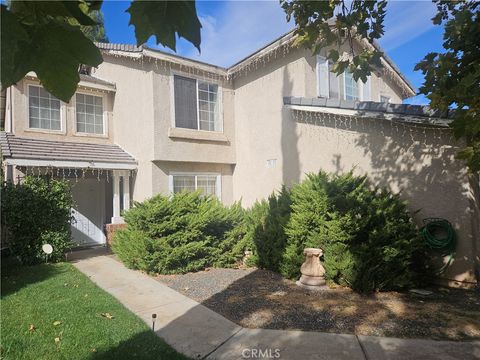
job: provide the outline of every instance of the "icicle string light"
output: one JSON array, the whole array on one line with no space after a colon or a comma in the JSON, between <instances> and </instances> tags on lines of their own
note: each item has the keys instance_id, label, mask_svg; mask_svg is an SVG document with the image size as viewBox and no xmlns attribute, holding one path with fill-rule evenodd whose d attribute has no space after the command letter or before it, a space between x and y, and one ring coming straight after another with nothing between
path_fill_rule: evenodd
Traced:
<instances>
[{"instance_id":1,"label":"icicle string light","mask_svg":"<svg viewBox=\"0 0 480 360\"><path fill-rule=\"evenodd\" d=\"M439 145L454 146L455 142L451 128L445 127L423 126L418 124L401 122L392 120L369 118L363 118L352 116L297 110L299 109L292 109L293 120L298 123L308 125L298 127L296 131L302 136L318 139L323 137L326 141L336 140L336 147L340 148L340 138L349 144L358 143L358 138L357 134L365 133L374 135L376 133L382 137L389 138L396 142L401 141L410 148L416 144L421 144L428 146L435 144ZM432 148L438 148L437 145ZM385 121L389 121L388 125Z\"/></svg>"}]
</instances>

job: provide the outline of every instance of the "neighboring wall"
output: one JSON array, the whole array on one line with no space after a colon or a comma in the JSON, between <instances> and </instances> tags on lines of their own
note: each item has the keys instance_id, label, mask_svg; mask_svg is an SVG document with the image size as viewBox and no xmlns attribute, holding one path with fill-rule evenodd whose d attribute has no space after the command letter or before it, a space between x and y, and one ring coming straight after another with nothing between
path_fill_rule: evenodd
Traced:
<instances>
[{"instance_id":1,"label":"neighboring wall","mask_svg":"<svg viewBox=\"0 0 480 360\"><path fill-rule=\"evenodd\" d=\"M402 197L408 200L412 211L421 210L415 217L420 225L426 217L440 217L448 219L454 225L459 239L455 261L444 277L474 282L473 264L475 253L475 240L472 233L472 220L474 213L470 184L462 163L453 158L457 149L450 130L428 129L415 129L410 127L392 126L389 122L377 120L348 120L330 117L316 118L309 116L304 112L296 114L283 106L283 96L316 97L315 61L305 51L297 50L254 72L235 80L235 106L237 163L233 176L234 199L242 199L243 206L249 206L257 199L263 198L283 184L290 185L303 179L306 173L322 170L334 173L343 173L352 169L359 174L367 174L374 183L391 188L395 192L401 191ZM372 83L372 95L375 101L379 88L397 100L401 99L393 86L374 76Z\"/></svg>"}]
</instances>

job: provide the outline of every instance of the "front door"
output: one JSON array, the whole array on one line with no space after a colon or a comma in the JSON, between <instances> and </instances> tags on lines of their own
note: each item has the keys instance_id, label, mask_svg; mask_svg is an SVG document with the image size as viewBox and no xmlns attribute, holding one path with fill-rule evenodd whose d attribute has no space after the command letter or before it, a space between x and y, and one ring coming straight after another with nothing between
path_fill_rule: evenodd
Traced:
<instances>
[{"instance_id":1,"label":"front door","mask_svg":"<svg viewBox=\"0 0 480 360\"><path fill-rule=\"evenodd\" d=\"M75 204L72 210L73 219L71 227L73 240L79 246L88 246L105 244L105 236L103 231L103 227L105 212L105 184L104 179L88 178L81 178L78 182L72 181L72 193Z\"/></svg>"}]
</instances>

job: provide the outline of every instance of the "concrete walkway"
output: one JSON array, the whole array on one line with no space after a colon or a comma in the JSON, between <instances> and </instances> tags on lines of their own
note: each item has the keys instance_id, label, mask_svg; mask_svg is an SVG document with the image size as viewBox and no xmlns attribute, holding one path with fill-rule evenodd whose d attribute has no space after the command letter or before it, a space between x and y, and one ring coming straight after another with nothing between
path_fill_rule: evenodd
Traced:
<instances>
[{"instance_id":1,"label":"concrete walkway","mask_svg":"<svg viewBox=\"0 0 480 360\"><path fill-rule=\"evenodd\" d=\"M194 359L216 359L221 360L244 359L305 359L392 360L423 359L427 360L480 359L480 341L472 342L457 342L391 338L283 330L249 329L241 327L193 300L181 294L140 272L127 269L122 264L106 254L104 249L78 251L72 254L70 258L74 265L100 287L114 296L130 310L151 326L152 322L152 314L157 314L155 332L176 350Z\"/></svg>"}]
</instances>

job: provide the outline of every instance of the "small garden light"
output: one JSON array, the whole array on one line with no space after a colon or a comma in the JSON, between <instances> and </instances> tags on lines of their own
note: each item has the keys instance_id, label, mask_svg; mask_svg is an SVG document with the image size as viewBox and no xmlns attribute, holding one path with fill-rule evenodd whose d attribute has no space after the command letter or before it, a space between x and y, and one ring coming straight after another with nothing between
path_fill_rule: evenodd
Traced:
<instances>
[{"instance_id":1,"label":"small garden light","mask_svg":"<svg viewBox=\"0 0 480 360\"><path fill-rule=\"evenodd\" d=\"M152 330L155 331L155 323L157 315L158 314L153 313L155 314L152 314Z\"/></svg>"}]
</instances>

